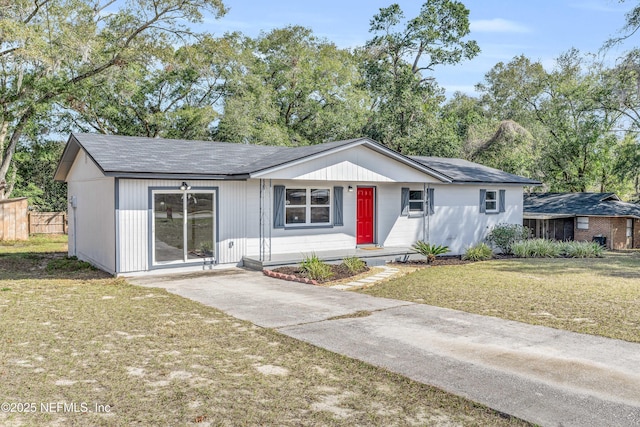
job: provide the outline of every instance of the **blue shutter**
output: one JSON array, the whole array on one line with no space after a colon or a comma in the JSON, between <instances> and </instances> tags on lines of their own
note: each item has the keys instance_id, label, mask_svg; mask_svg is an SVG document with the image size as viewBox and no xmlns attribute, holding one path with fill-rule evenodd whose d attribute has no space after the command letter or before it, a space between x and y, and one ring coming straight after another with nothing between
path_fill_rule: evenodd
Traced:
<instances>
[{"instance_id":1,"label":"blue shutter","mask_svg":"<svg viewBox=\"0 0 640 427\"><path fill-rule=\"evenodd\" d=\"M274 228L285 228L285 186L280 185L276 185L274 188Z\"/></svg>"},{"instance_id":2,"label":"blue shutter","mask_svg":"<svg viewBox=\"0 0 640 427\"><path fill-rule=\"evenodd\" d=\"M480 200L479 205L480 213L486 213L486 191L485 189L481 189L480 192Z\"/></svg>"},{"instance_id":3,"label":"blue shutter","mask_svg":"<svg viewBox=\"0 0 640 427\"><path fill-rule=\"evenodd\" d=\"M499 212L505 212L506 210L506 190L499 190Z\"/></svg>"},{"instance_id":4,"label":"blue shutter","mask_svg":"<svg viewBox=\"0 0 640 427\"><path fill-rule=\"evenodd\" d=\"M343 187L333 187L333 199L334 204L333 213L333 222L334 226L344 226L343 219Z\"/></svg>"},{"instance_id":5,"label":"blue shutter","mask_svg":"<svg viewBox=\"0 0 640 427\"><path fill-rule=\"evenodd\" d=\"M401 216L408 216L409 212L409 188L402 188L401 191Z\"/></svg>"},{"instance_id":6,"label":"blue shutter","mask_svg":"<svg viewBox=\"0 0 640 427\"><path fill-rule=\"evenodd\" d=\"M434 206L434 189L432 188L428 188L427 192L428 196L428 209L429 215L433 215L435 211Z\"/></svg>"}]
</instances>

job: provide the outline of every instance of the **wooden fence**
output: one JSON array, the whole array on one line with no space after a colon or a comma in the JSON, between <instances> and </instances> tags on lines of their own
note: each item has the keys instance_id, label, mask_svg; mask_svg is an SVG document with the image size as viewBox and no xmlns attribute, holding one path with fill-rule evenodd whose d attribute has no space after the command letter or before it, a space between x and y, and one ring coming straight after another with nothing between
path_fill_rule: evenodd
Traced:
<instances>
[{"instance_id":1,"label":"wooden fence","mask_svg":"<svg viewBox=\"0 0 640 427\"><path fill-rule=\"evenodd\" d=\"M0 200L0 240L27 240L29 235L28 214L28 198L17 198L15 199L8 199Z\"/></svg>"},{"instance_id":2,"label":"wooden fence","mask_svg":"<svg viewBox=\"0 0 640 427\"><path fill-rule=\"evenodd\" d=\"M66 212L29 212L29 234L67 234L67 221Z\"/></svg>"}]
</instances>

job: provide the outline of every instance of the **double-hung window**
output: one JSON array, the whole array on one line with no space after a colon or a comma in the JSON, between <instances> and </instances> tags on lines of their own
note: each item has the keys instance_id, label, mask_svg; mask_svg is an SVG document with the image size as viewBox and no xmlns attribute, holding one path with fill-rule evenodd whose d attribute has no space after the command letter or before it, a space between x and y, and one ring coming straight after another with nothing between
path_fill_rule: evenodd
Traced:
<instances>
[{"instance_id":1,"label":"double-hung window","mask_svg":"<svg viewBox=\"0 0 640 427\"><path fill-rule=\"evenodd\" d=\"M480 213L490 214L494 214L506 212L506 190L503 189L497 190L480 189L480 202L479 207Z\"/></svg>"},{"instance_id":2,"label":"double-hung window","mask_svg":"<svg viewBox=\"0 0 640 427\"><path fill-rule=\"evenodd\" d=\"M420 190L409 190L409 215L423 215L424 211L425 201L424 195L424 191Z\"/></svg>"},{"instance_id":3,"label":"double-hung window","mask_svg":"<svg viewBox=\"0 0 640 427\"><path fill-rule=\"evenodd\" d=\"M299 225L327 225L331 224L331 198L330 189L326 188L286 188L285 193L285 224L294 226Z\"/></svg>"},{"instance_id":4,"label":"double-hung window","mask_svg":"<svg viewBox=\"0 0 640 427\"><path fill-rule=\"evenodd\" d=\"M485 205L485 212L490 213L498 212L498 196L497 191L491 190L487 190L486 192Z\"/></svg>"}]
</instances>

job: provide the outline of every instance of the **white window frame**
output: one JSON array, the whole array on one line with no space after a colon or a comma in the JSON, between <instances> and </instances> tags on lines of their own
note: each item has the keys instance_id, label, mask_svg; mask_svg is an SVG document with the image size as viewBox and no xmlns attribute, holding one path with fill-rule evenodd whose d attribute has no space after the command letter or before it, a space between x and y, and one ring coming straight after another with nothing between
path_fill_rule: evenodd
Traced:
<instances>
[{"instance_id":1,"label":"white window frame","mask_svg":"<svg viewBox=\"0 0 640 427\"><path fill-rule=\"evenodd\" d=\"M589 228L589 217L582 216L578 216L577 218L576 216L576 229L583 230L588 230Z\"/></svg>"},{"instance_id":2,"label":"white window frame","mask_svg":"<svg viewBox=\"0 0 640 427\"><path fill-rule=\"evenodd\" d=\"M425 208L425 191L421 189L419 190L415 190L409 189L409 199L408 210L409 216L423 216ZM420 193L420 199L412 199L411 197L412 193ZM416 204L416 203L420 202L420 209L412 209L412 203Z\"/></svg>"},{"instance_id":3,"label":"white window frame","mask_svg":"<svg viewBox=\"0 0 640 427\"><path fill-rule=\"evenodd\" d=\"M284 220L284 224L286 228L301 227L323 227L332 225L333 217L333 201L331 188L318 186L298 186L294 187L285 187L284 201L285 205ZM305 222L295 223L287 223L287 209L292 208L301 208L305 207ZM304 205L289 205L287 197L287 190L305 190L306 193ZM311 222L311 208L328 208L329 212L329 217L327 222ZM328 204L319 205L313 204L311 198L312 190L324 190L328 192Z\"/></svg>"},{"instance_id":4,"label":"white window frame","mask_svg":"<svg viewBox=\"0 0 640 427\"><path fill-rule=\"evenodd\" d=\"M185 190L159 188L161 189L151 189L151 219L152 223L150 239L150 246L152 267L167 265L173 265L201 263L205 260L216 260L218 255L216 237L217 229L216 224L218 212L217 211L217 190L209 188ZM213 256L200 259L189 259L186 249L183 250L183 260L161 261L156 261L156 248L155 237L156 229L155 206L155 194L182 194L182 208L179 212L182 217L183 237L183 248L187 247L187 218L188 214L187 201L187 197L191 194L213 194L213 230L212 238L213 246L212 248Z\"/></svg>"},{"instance_id":5,"label":"white window frame","mask_svg":"<svg viewBox=\"0 0 640 427\"><path fill-rule=\"evenodd\" d=\"M486 190L485 195L485 213L498 213L499 211L499 191L497 190ZM490 202L495 204L495 208L489 208L489 207ZM495 198L491 199L489 198L489 194L493 194Z\"/></svg>"}]
</instances>

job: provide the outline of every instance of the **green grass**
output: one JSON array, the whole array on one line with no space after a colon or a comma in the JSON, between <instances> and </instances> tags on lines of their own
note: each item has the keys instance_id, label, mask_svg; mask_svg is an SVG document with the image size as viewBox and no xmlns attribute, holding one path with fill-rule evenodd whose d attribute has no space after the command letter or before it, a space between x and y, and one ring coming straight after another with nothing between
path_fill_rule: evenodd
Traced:
<instances>
[{"instance_id":1,"label":"green grass","mask_svg":"<svg viewBox=\"0 0 640 427\"><path fill-rule=\"evenodd\" d=\"M602 258L586 259L519 259L497 260L468 264L425 268L400 278L388 281L360 291L371 295L411 301L556 328L636 342L640 341L640 252L608 253Z\"/></svg>"},{"instance_id":2,"label":"green grass","mask_svg":"<svg viewBox=\"0 0 640 427\"><path fill-rule=\"evenodd\" d=\"M65 253L32 252L25 245L22 252L9 254L0 242L0 395L4 402L33 402L39 404L48 402L86 403L91 410L97 404L110 406L110 413L0 413L0 425L184 425L203 422L212 425L345 425L528 425L519 420L507 417L463 399L367 364L349 359L226 315L219 311L159 289L136 287L92 269L46 268L52 260L65 260Z\"/></svg>"},{"instance_id":3,"label":"green grass","mask_svg":"<svg viewBox=\"0 0 640 427\"><path fill-rule=\"evenodd\" d=\"M27 252L31 253L52 252L63 252L67 251L68 235L46 234L40 234L38 235L31 235L28 241L0 241L0 254L16 253Z\"/></svg>"}]
</instances>

